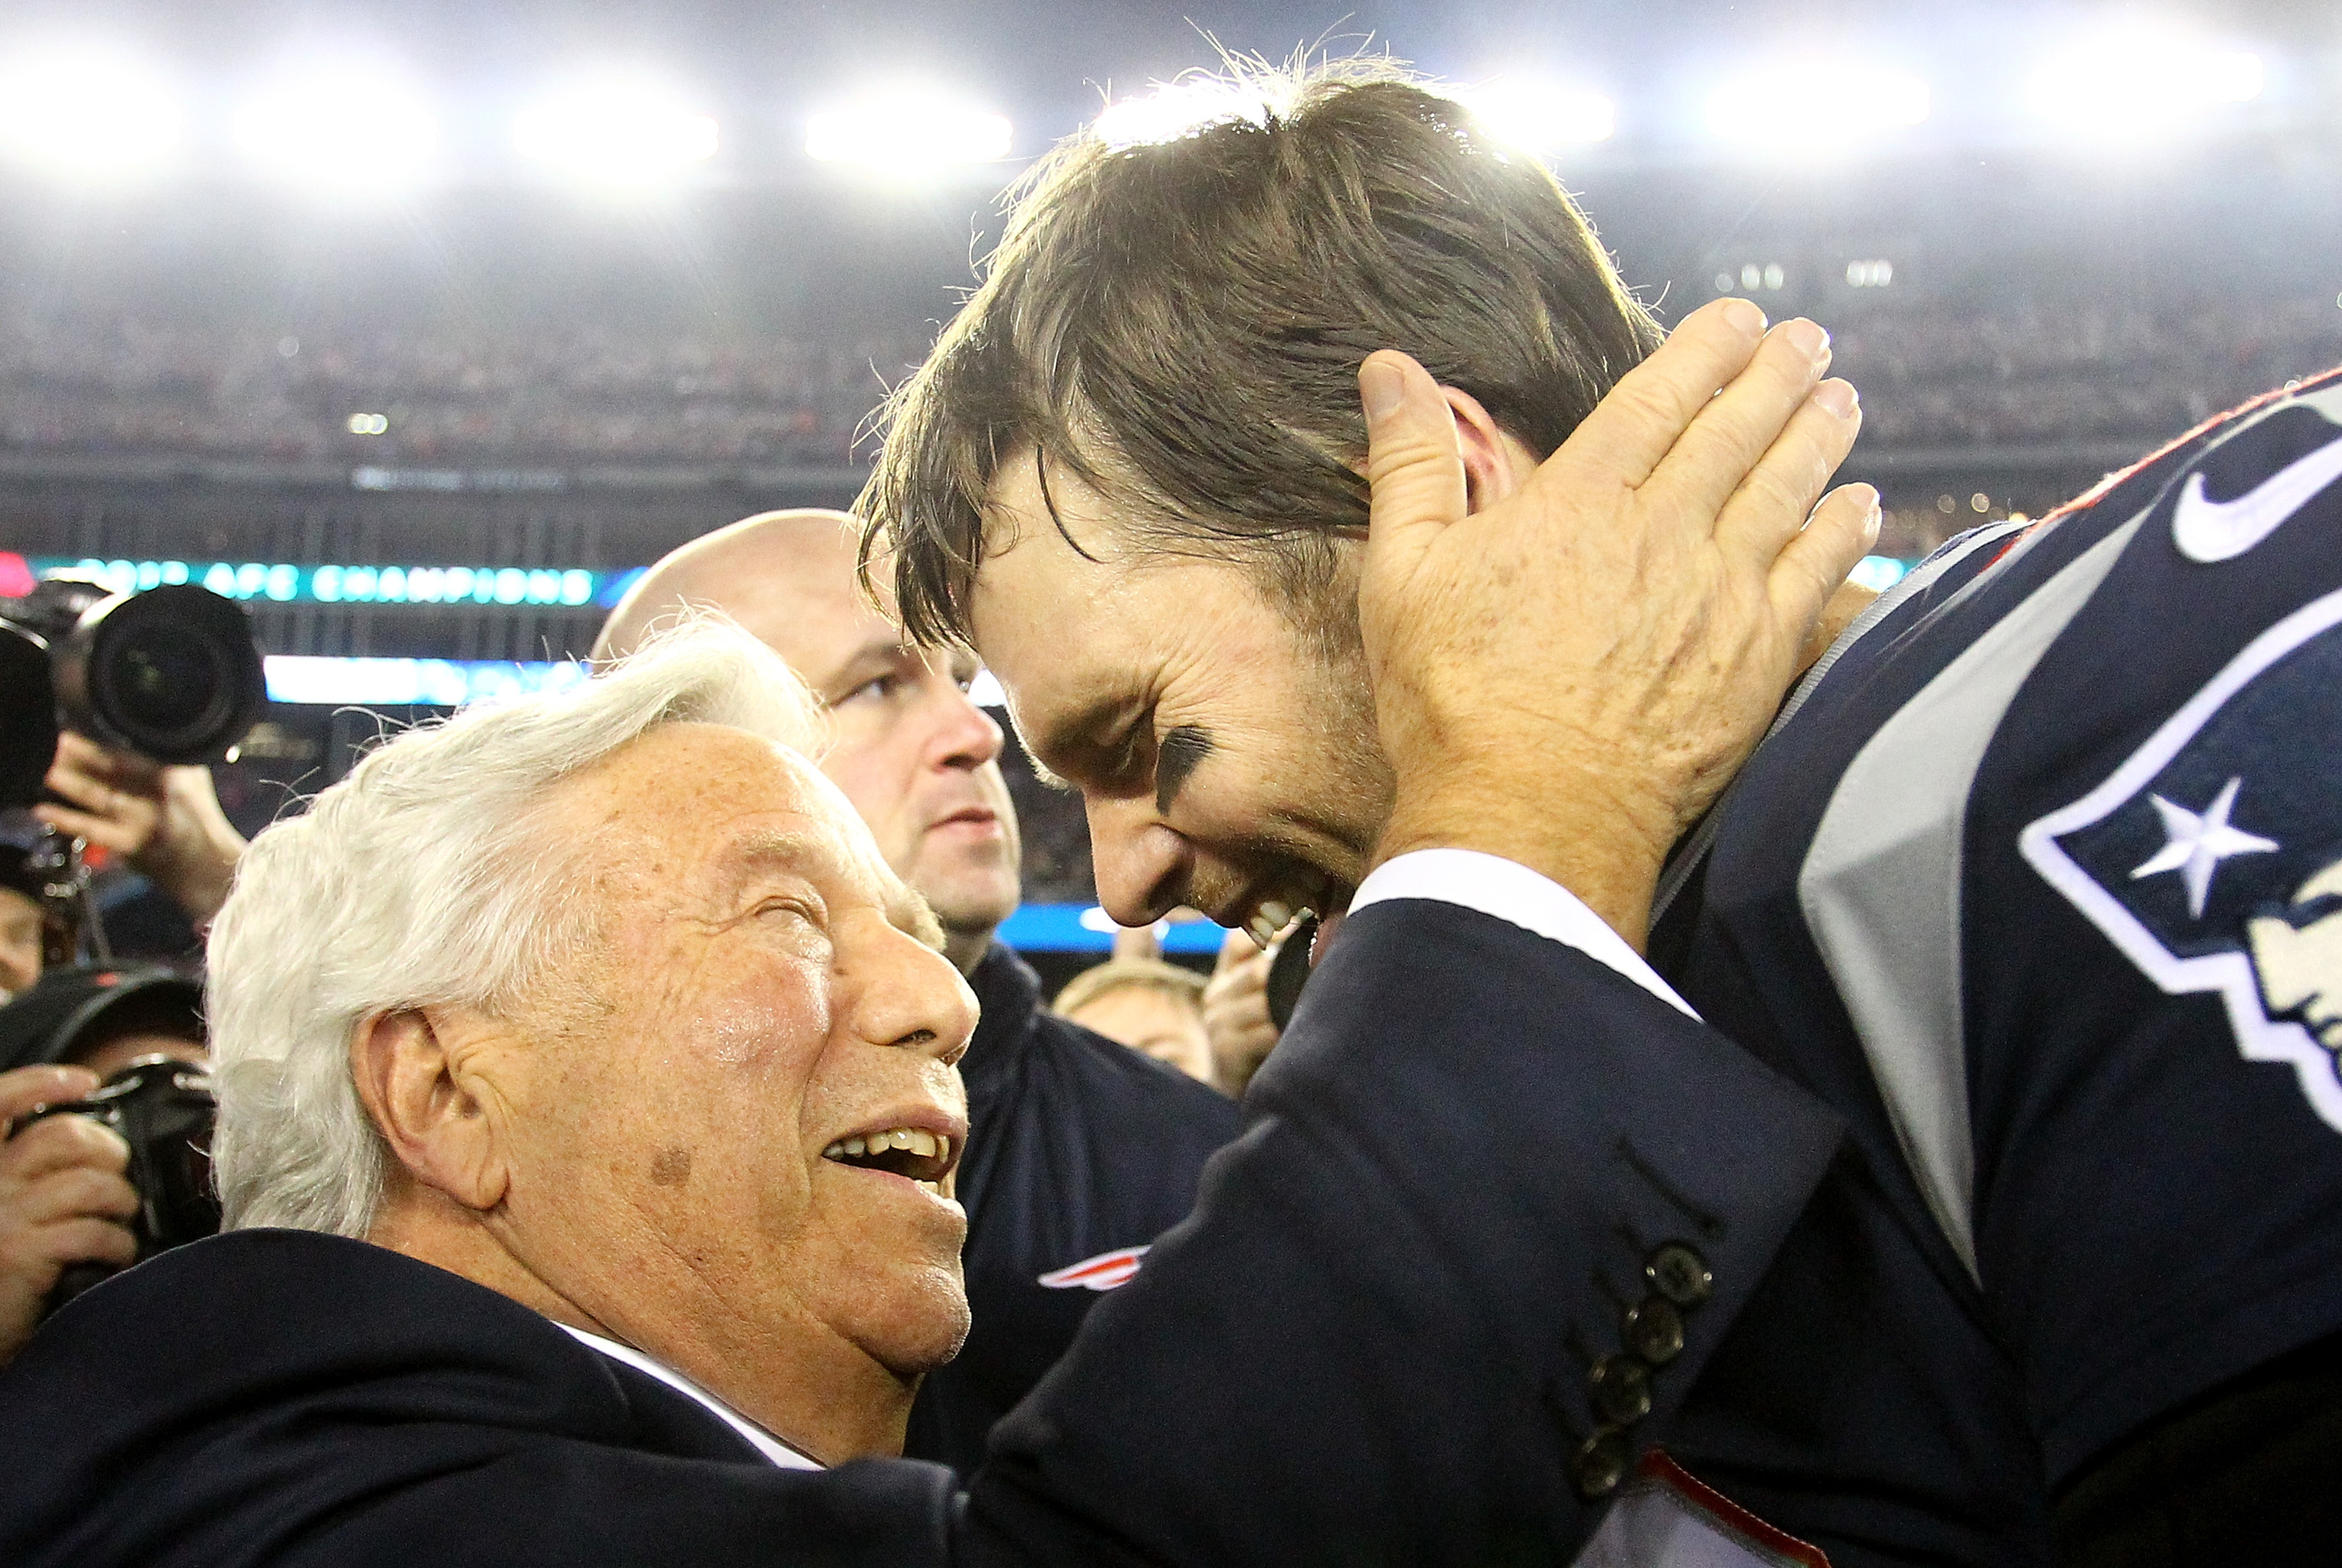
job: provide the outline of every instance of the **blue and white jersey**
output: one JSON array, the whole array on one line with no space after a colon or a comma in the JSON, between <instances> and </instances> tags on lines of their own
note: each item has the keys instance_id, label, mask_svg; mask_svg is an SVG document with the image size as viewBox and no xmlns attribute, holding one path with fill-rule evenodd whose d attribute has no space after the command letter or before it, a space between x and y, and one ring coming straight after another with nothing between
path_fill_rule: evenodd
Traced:
<instances>
[{"instance_id":1,"label":"blue and white jersey","mask_svg":"<svg viewBox=\"0 0 2342 1568\"><path fill-rule=\"evenodd\" d=\"M2332 376L2215 422L2041 524L1984 528L1948 544L1844 638L1717 810L1711 849L1659 923L1653 958L1708 1024L1832 1105L1852 1129L1835 1169L1684 1409L1667 1447L1697 1474L1771 1519L1969 1561L2027 1561L2040 1550L2048 1493L2141 1424L2284 1353L2342 1330L2342 383Z\"/></svg>"}]
</instances>

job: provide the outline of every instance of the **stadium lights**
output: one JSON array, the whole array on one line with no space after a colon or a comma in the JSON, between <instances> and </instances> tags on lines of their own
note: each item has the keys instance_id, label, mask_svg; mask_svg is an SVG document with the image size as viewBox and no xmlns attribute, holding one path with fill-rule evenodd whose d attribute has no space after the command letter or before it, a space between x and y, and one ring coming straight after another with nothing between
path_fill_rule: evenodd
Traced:
<instances>
[{"instance_id":1,"label":"stadium lights","mask_svg":"<svg viewBox=\"0 0 2342 1568\"><path fill-rule=\"evenodd\" d=\"M114 183L150 173L173 160L182 139L181 117L175 95L158 75L135 60L90 48L57 48L17 54L0 61L0 145L14 158L56 177L85 183Z\"/></svg>"},{"instance_id":2,"label":"stadium lights","mask_svg":"<svg viewBox=\"0 0 2342 1568\"><path fill-rule=\"evenodd\" d=\"M636 184L667 175L715 155L719 142L716 121L691 111L671 95L649 84L614 78L576 84L522 111L514 120L514 145L523 157L592 181L617 185Z\"/></svg>"},{"instance_id":3,"label":"stadium lights","mask_svg":"<svg viewBox=\"0 0 2342 1568\"><path fill-rule=\"evenodd\" d=\"M2253 53L2217 46L2182 34L2140 27L2093 37L2045 62L2031 75L2026 95L2037 116L2075 140L2094 145L2126 145L2155 140L2185 128L2221 107L2248 103L2259 96L2266 80L2263 62Z\"/></svg>"},{"instance_id":4,"label":"stadium lights","mask_svg":"<svg viewBox=\"0 0 2342 1568\"><path fill-rule=\"evenodd\" d=\"M1740 77L1717 89L1708 99L1706 117L1709 133L1735 149L1754 154L1814 157L1852 153L1895 131L1924 123L1932 112L1931 93L1927 82L1907 73L1832 60L1787 62Z\"/></svg>"},{"instance_id":5,"label":"stadium lights","mask_svg":"<svg viewBox=\"0 0 2342 1568\"><path fill-rule=\"evenodd\" d=\"M232 139L247 160L265 172L314 187L355 193L408 185L425 172L438 146L438 122L428 102L408 84L388 73L362 67L312 67L282 82L235 114Z\"/></svg>"},{"instance_id":6,"label":"stadium lights","mask_svg":"<svg viewBox=\"0 0 2342 1568\"><path fill-rule=\"evenodd\" d=\"M1502 79L1456 93L1456 96L1496 138L1535 155L1549 155L1566 146L1590 145L1608 140L1616 131L1616 106L1608 97L1596 93Z\"/></svg>"},{"instance_id":7,"label":"stadium lights","mask_svg":"<svg viewBox=\"0 0 2342 1568\"><path fill-rule=\"evenodd\" d=\"M1241 119L1258 125L1284 106L1264 95L1262 91L1217 78L1202 77L1156 85L1145 94L1110 104L1091 124L1090 132L1112 149L1173 141L1215 124Z\"/></svg>"},{"instance_id":8,"label":"stadium lights","mask_svg":"<svg viewBox=\"0 0 2342 1568\"><path fill-rule=\"evenodd\" d=\"M816 115L807 122L806 154L816 161L855 165L883 172L915 175L958 165L994 163L1009 155L1014 129L1006 117L932 95L906 91L876 95Z\"/></svg>"}]
</instances>

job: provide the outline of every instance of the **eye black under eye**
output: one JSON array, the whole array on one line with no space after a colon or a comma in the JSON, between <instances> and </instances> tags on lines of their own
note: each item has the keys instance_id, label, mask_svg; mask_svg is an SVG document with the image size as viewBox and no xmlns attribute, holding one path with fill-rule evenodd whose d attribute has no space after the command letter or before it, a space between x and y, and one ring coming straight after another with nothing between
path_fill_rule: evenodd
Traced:
<instances>
[{"instance_id":1,"label":"eye black under eye","mask_svg":"<svg viewBox=\"0 0 2342 1568\"><path fill-rule=\"evenodd\" d=\"M1168 730L1158 744L1156 775L1158 812L1166 812L1193 771L1213 750L1213 742L1208 733L1198 726L1180 725Z\"/></svg>"}]
</instances>

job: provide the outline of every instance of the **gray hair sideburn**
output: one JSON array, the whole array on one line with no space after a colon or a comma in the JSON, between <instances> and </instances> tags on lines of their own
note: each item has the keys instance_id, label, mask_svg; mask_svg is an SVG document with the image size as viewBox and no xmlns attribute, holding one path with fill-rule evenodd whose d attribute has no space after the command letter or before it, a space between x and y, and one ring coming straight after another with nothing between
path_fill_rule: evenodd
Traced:
<instances>
[{"instance_id":1,"label":"gray hair sideburn","mask_svg":"<svg viewBox=\"0 0 2342 1568\"><path fill-rule=\"evenodd\" d=\"M696 722L735 726L817 756L825 724L803 683L767 647L720 618L702 615L656 637L631 657L581 685L471 709L391 738L297 815L266 828L248 849L210 937L209 1030L220 1104L213 1158L227 1227L281 1226L363 1238L378 1205L389 1154L358 1099L348 1058L354 1032L365 1019L397 1010L456 1004L503 1011L555 975L563 958L576 952L579 920L568 899L577 858L572 846L551 842L533 820L549 788L664 724Z\"/></svg>"}]
</instances>

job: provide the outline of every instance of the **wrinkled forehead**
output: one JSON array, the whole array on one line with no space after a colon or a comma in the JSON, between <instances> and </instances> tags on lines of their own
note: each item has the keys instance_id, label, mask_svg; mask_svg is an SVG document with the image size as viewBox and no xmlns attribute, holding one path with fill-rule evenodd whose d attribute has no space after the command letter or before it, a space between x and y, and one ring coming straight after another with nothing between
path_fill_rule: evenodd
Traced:
<instances>
[{"instance_id":1,"label":"wrinkled forehead","mask_svg":"<svg viewBox=\"0 0 2342 1568\"><path fill-rule=\"evenodd\" d=\"M720 725L678 722L649 730L608 758L556 786L539 829L575 835L605 879L674 894L693 904L740 894L758 879L783 873L812 881L827 899L875 904L900 928L936 946L941 939L924 904L887 866L866 826L836 786L804 755L764 736Z\"/></svg>"}]
</instances>

